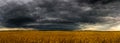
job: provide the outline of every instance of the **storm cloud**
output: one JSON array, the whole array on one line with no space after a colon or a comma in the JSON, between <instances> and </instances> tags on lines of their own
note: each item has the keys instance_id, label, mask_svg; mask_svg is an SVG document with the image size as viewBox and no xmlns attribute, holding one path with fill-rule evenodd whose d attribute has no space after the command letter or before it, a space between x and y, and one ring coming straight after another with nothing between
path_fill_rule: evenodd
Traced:
<instances>
[{"instance_id":1,"label":"storm cloud","mask_svg":"<svg viewBox=\"0 0 120 43\"><path fill-rule=\"evenodd\" d=\"M0 25L4 27L14 27L18 28L19 27L30 28L34 28L40 30L112 30L110 29L114 30L113 27L114 29L117 25L117 29L119 24L119 20L120 12L119 14L120 9L119 9L120 7L119 2L120 4L119 0L7 0L3 1L1 0L0 3L4 3L2 4L0 4L0 23L1 23Z\"/></svg>"}]
</instances>

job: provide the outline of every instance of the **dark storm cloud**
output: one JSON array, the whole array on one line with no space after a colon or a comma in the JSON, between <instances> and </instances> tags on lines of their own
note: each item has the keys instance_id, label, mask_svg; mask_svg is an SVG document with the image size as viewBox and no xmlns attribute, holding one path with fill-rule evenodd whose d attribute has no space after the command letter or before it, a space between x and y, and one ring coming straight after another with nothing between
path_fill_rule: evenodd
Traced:
<instances>
[{"instance_id":1,"label":"dark storm cloud","mask_svg":"<svg viewBox=\"0 0 120 43\"><path fill-rule=\"evenodd\" d=\"M77 0L78 3L84 3L85 2L89 4L97 4L95 3L100 4L106 4L111 3L116 1L120 1L118 0Z\"/></svg>"},{"instance_id":2,"label":"dark storm cloud","mask_svg":"<svg viewBox=\"0 0 120 43\"><path fill-rule=\"evenodd\" d=\"M77 23L81 23L81 25L84 23L93 24L98 23L105 22L103 18L101 18L107 16L112 12L108 10L104 10L107 8L103 6L107 6L102 4L108 4L119 0L34 0L31 2L29 2L25 4L18 4L15 2L8 2L8 4L6 4L0 7L1 16L2 20L1 18L2 25L9 27L30 27L37 28L41 29L41 28L43 29L50 28L46 30L50 30L73 30L78 27L76 26L80 24ZM38 24L40 25L35 25ZM31 25L28 25L29 24ZM49 24L51 25L48 25Z\"/></svg>"}]
</instances>

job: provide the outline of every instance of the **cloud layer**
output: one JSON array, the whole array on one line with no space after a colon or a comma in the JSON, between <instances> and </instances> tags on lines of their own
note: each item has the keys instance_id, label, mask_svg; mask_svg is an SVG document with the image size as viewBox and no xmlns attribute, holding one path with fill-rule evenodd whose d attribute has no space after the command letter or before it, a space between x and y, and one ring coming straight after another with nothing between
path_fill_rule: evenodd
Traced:
<instances>
[{"instance_id":1,"label":"cloud layer","mask_svg":"<svg viewBox=\"0 0 120 43\"><path fill-rule=\"evenodd\" d=\"M120 7L119 2L120 4L119 0L83 0L85 1L81 0L6 0L4 1L0 0L0 3L4 3L2 4L0 4L0 14L1 20L0 18L1 26L10 27L27 27L41 29L42 27L42 30L98 30L102 31L115 30L119 31L120 29L119 30L120 25L119 27L120 18L119 20L120 12L119 14L120 9L119 9ZM24 21L23 19L24 17Z\"/></svg>"}]
</instances>

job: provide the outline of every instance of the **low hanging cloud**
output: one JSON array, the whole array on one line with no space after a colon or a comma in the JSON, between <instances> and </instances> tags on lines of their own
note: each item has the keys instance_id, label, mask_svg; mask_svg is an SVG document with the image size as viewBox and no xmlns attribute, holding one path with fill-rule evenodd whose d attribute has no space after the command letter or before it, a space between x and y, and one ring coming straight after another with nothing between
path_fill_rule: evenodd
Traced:
<instances>
[{"instance_id":1,"label":"low hanging cloud","mask_svg":"<svg viewBox=\"0 0 120 43\"><path fill-rule=\"evenodd\" d=\"M120 15L119 10L120 12L120 4L119 6L120 1L118 0L4 0L6 1L0 0L0 3L4 3L2 4L0 4L0 19L1 17L0 22L1 24L0 25L4 27L15 27L19 28L17 27L33 28L41 30L92 30L105 31L109 31L113 30L114 31L118 31L120 30L119 27L120 27L119 25L120 21L119 17Z\"/></svg>"}]
</instances>

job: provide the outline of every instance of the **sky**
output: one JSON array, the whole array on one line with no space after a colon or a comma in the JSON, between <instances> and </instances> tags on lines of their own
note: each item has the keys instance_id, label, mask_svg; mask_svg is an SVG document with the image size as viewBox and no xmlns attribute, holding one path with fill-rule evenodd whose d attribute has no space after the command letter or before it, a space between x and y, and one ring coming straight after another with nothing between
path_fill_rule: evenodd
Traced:
<instances>
[{"instance_id":1,"label":"sky","mask_svg":"<svg viewBox=\"0 0 120 43\"><path fill-rule=\"evenodd\" d=\"M120 14L120 1L118 0L0 0L0 22L1 27L17 27L17 28L21 27L25 27L25 28L27 27L36 29L41 30L77 30L75 31L84 30L88 30L105 31L120 31L120 16L119 18Z\"/></svg>"}]
</instances>

